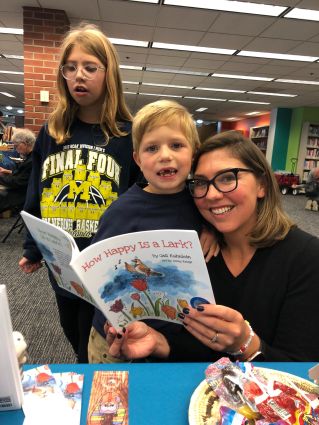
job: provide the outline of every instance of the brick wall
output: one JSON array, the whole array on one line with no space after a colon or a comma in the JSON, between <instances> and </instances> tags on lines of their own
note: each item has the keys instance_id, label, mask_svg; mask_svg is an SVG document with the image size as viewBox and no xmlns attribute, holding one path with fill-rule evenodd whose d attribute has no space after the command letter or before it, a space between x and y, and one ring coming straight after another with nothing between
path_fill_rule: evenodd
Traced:
<instances>
[{"instance_id":1,"label":"brick wall","mask_svg":"<svg viewBox=\"0 0 319 425\"><path fill-rule=\"evenodd\" d=\"M64 34L69 30L70 24L67 16L64 11L60 10L36 8L32 7L23 7L23 14L24 42L24 74L25 126L37 133L53 109L56 99L56 75L58 68L59 55L60 51L59 47ZM40 90L49 91L49 103L40 102Z\"/></svg>"}]
</instances>

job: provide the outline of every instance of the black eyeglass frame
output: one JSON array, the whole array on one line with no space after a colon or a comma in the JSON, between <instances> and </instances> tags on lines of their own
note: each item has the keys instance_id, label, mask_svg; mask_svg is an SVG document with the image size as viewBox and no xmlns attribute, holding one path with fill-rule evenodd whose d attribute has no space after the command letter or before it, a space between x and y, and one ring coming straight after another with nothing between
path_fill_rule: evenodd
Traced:
<instances>
[{"instance_id":1,"label":"black eyeglass frame","mask_svg":"<svg viewBox=\"0 0 319 425\"><path fill-rule=\"evenodd\" d=\"M237 189L238 185L238 173L241 172L250 172L254 173L254 170L247 168L228 168L230 169L225 169L217 173L212 179L208 180L204 178L194 178L188 179L186 180L186 184L189 190L192 197L192 198L197 199L204 198L207 194L209 190L210 185L213 185L216 190L221 193L229 193ZM216 185L215 180L221 175L225 173L228 173L231 172L234 174L236 180L235 187L229 190L222 190ZM205 183L206 185L206 190L204 194L200 196L195 196L192 191L191 188L191 183L195 183L193 182L198 181Z\"/></svg>"}]
</instances>

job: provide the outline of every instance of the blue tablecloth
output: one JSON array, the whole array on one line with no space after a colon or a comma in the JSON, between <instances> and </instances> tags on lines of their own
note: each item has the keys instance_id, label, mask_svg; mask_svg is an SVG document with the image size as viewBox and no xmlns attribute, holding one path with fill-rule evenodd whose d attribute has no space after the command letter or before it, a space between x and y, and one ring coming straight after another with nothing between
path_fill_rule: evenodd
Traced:
<instances>
[{"instance_id":1,"label":"blue tablecloth","mask_svg":"<svg viewBox=\"0 0 319 425\"><path fill-rule=\"evenodd\" d=\"M81 421L81 425L85 425L93 373L96 370L129 370L129 425L188 425L188 408L190 399L194 390L204 378L204 372L209 363L193 363L141 364L133 363L131 364L97 365L69 364L50 365L52 372L61 372L72 371L85 374L84 381ZM314 363L255 363L255 365L287 372L308 379L308 370L316 364ZM0 425L22 425L24 417L22 410L0 412ZM28 365L24 369L28 369L36 366Z\"/></svg>"}]
</instances>

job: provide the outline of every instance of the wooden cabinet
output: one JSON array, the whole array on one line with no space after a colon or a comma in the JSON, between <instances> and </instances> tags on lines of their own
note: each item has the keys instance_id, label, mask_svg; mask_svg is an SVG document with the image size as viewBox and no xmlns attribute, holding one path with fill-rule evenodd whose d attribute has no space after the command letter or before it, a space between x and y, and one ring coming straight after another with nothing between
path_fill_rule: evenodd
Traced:
<instances>
[{"instance_id":1,"label":"wooden cabinet","mask_svg":"<svg viewBox=\"0 0 319 425\"><path fill-rule=\"evenodd\" d=\"M261 150L266 154L268 139L269 130L269 126L267 125L268 126L251 127L250 130L250 138L257 146Z\"/></svg>"},{"instance_id":2,"label":"wooden cabinet","mask_svg":"<svg viewBox=\"0 0 319 425\"><path fill-rule=\"evenodd\" d=\"M307 180L310 170L314 168L319 167L319 124L315 124L306 122L303 126L300 144L298 162L298 171L300 175L303 182Z\"/></svg>"}]
</instances>

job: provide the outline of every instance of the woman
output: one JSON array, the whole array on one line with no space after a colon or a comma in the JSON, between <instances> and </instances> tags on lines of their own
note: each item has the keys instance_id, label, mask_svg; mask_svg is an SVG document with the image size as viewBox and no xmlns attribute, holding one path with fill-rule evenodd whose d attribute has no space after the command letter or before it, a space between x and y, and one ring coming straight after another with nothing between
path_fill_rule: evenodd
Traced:
<instances>
[{"instance_id":1,"label":"woman","mask_svg":"<svg viewBox=\"0 0 319 425\"><path fill-rule=\"evenodd\" d=\"M316 336L319 319L318 307L319 289L316 266L319 250L319 240L297 228L285 214L280 204L278 185L264 156L254 144L237 132L232 131L216 135L202 145L195 156L193 166L194 174L188 185L197 207L203 216L218 232L221 252L207 264L217 305L201 305L196 309L184 309L180 317L184 326L183 332L173 337L159 333L140 322L135 322L128 326L125 333L116 333L113 328L109 328L108 341L112 343L110 353L134 359L149 356L168 361L212 361L226 355L233 359L277 361L317 361L319 357L319 347Z\"/></svg>"}]
</instances>

